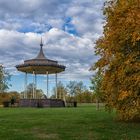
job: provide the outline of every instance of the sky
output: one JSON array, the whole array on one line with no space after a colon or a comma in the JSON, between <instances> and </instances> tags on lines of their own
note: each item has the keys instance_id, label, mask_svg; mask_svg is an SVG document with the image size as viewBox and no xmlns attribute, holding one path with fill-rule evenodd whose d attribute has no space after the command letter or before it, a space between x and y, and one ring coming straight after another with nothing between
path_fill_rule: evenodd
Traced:
<instances>
[{"instance_id":1,"label":"sky","mask_svg":"<svg viewBox=\"0 0 140 140\"><path fill-rule=\"evenodd\" d=\"M103 23L104 23L102 11L103 7L104 0L0 0L0 62L5 68L12 76L10 83L11 83L10 91L24 91L24 73L20 72L16 70L15 66L24 62L24 60L31 59L36 57L39 51L40 46L39 46L41 37L42 37L44 46L43 45L44 52L47 58L54 60L56 60L61 64L66 66L65 72L58 74L58 81L62 81L64 85L71 81L82 81L88 88L90 84L90 77L94 74L89 70L92 64L96 62L98 58L94 52L95 41L102 35L103 29ZM37 75L37 88L41 89L46 92L46 76ZM49 91L51 92L52 87L55 85L55 76L50 74L49 85ZM33 82L33 76L28 74L28 84Z\"/></svg>"}]
</instances>

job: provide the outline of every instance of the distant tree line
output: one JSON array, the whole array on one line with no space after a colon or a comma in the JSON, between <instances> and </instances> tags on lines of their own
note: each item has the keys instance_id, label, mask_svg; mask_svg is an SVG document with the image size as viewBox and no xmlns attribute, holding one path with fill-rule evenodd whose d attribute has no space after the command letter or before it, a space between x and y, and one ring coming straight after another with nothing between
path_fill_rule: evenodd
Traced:
<instances>
[{"instance_id":1,"label":"distant tree line","mask_svg":"<svg viewBox=\"0 0 140 140\"><path fill-rule=\"evenodd\" d=\"M75 101L79 103L91 103L96 102L96 95L93 91L92 89L92 91L87 88L83 83L81 80L80 82L74 81L70 81L65 87L62 82L58 82L57 89L56 86L53 90L53 96L52 94L51 98L55 98L56 88L57 90L57 97L60 99L62 99L67 102L71 102ZM103 101L99 99L99 102L101 102Z\"/></svg>"},{"instance_id":2,"label":"distant tree line","mask_svg":"<svg viewBox=\"0 0 140 140\"><path fill-rule=\"evenodd\" d=\"M16 91L9 91L11 92L6 92L0 93L0 105L1 105L5 102L10 102L12 98L13 99L14 97L15 102L17 102L18 104L20 97L20 93Z\"/></svg>"}]
</instances>

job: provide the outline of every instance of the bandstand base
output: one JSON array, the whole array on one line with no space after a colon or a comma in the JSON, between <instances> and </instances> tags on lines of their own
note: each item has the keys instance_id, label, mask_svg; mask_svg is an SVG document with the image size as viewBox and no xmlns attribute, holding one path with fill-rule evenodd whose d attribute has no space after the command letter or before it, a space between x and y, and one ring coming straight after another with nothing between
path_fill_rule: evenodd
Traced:
<instances>
[{"instance_id":1,"label":"bandstand base","mask_svg":"<svg viewBox=\"0 0 140 140\"><path fill-rule=\"evenodd\" d=\"M63 100L59 99L20 99L19 104L20 107L65 107L65 104Z\"/></svg>"}]
</instances>

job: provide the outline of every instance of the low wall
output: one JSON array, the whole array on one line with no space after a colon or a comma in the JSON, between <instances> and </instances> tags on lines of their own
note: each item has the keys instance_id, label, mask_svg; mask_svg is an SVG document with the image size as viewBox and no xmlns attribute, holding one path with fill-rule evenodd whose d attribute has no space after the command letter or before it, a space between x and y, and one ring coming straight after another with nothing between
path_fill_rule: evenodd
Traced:
<instances>
[{"instance_id":1,"label":"low wall","mask_svg":"<svg viewBox=\"0 0 140 140\"><path fill-rule=\"evenodd\" d=\"M19 104L20 107L65 107L65 104L63 100L59 99L20 99Z\"/></svg>"}]
</instances>

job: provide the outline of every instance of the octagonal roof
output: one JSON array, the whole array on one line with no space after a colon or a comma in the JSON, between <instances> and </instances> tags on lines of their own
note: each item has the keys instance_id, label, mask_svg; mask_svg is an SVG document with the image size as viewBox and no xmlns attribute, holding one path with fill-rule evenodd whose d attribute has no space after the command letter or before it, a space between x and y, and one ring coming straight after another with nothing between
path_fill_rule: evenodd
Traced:
<instances>
[{"instance_id":1,"label":"octagonal roof","mask_svg":"<svg viewBox=\"0 0 140 140\"><path fill-rule=\"evenodd\" d=\"M51 74L55 73L59 73L66 70L64 69L67 68L63 65L58 64L58 61L51 60L46 58L46 56L44 54L43 49L43 45L42 40L41 38L40 49L40 50L37 56L38 57L36 57L33 59L25 60L23 64L17 65L16 67L18 70L19 71L27 73L32 73L34 72L36 74L44 74L48 73Z\"/></svg>"}]
</instances>

